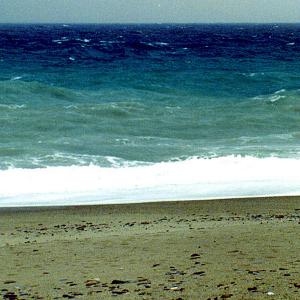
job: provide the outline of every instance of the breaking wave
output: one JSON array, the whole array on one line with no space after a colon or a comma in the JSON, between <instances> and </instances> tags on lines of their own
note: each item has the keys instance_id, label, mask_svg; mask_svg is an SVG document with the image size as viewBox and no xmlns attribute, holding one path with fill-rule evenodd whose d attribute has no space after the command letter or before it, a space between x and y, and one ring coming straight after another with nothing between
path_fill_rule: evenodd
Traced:
<instances>
[{"instance_id":1,"label":"breaking wave","mask_svg":"<svg viewBox=\"0 0 300 300\"><path fill-rule=\"evenodd\" d=\"M87 166L53 167L34 169L12 169L0 171L0 206L23 206L64 205L95 204L142 202L161 200L181 200L271 195L300 195L300 177L299 173L300 159L293 159L269 157L264 159L252 157L227 156L217 158L207 159L193 157L182 161L164 162L153 164L146 164L117 167L102 167L93 165Z\"/></svg>"}]
</instances>

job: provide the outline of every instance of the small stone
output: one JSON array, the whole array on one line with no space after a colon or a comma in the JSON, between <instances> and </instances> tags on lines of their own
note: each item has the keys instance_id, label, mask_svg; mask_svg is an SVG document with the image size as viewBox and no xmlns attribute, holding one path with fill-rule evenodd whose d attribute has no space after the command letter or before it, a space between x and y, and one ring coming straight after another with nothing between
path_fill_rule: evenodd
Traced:
<instances>
[{"instance_id":1,"label":"small stone","mask_svg":"<svg viewBox=\"0 0 300 300\"><path fill-rule=\"evenodd\" d=\"M249 270L248 273L254 275L259 275L260 272L257 270Z\"/></svg>"},{"instance_id":2,"label":"small stone","mask_svg":"<svg viewBox=\"0 0 300 300\"><path fill-rule=\"evenodd\" d=\"M294 286L298 288L300 288L300 283L294 283Z\"/></svg>"},{"instance_id":3,"label":"small stone","mask_svg":"<svg viewBox=\"0 0 300 300\"><path fill-rule=\"evenodd\" d=\"M119 280L116 279L112 281L111 284L124 284L129 283L129 281Z\"/></svg>"},{"instance_id":4,"label":"small stone","mask_svg":"<svg viewBox=\"0 0 300 300\"><path fill-rule=\"evenodd\" d=\"M9 292L5 294L4 293L3 299L7 299L12 300L18 299L17 295L13 292Z\"/></svg>"},{"instance_id":5,"label":"small stone","mask_svg":"<svg viewBox=\"0 0 300 300\"><path fill-rule=\"evenodd\" d=\"M268 293L267 291L267 295L271 296L275 294L274 293L270 291Z\"/></svg>"},{"instance_id":6,"label":"small stone","mask_svg":"<svg viewBox=\"0 0 300 300\"><path fill-rule=\"evenodd\" d=\"M151 282L149 279L142 277L138 277L138 282Z\"/></svg>"},{"instance_id":7,"label":"small stone","mask_svg":"<svg viewBox=\"0 0 300 300\"><path fill-rule=\"evenodd\" d=\"M150 285L151 283L152 282L148 279L140 277L141 278L138 278L137 286L138 284L139 286L142 285Z\"/></svg>"},{"instance_id":8,"label":"small stone","mask_svg":"<svg viewBox=\"0 0 300 300\"><path fill-rule=\"evenodd\" d=\"M249 291L253 292L257 292L257 287L249 287L248 290Z\"/></svg>"},{"instance_id":9,"label":"small stone","mask_svg":"<svg viewBox=\"0 0 300 300\"><path fill-rule=\"evenodd\" d=\"M191 255L191 259L195 259L200 257L200 255L196 253L195 253Z\"/></svg>"},{"instance_id":10,"label":"small stone","mask_svg":"<svg viewBox=\"0 0 300 300\"><path fill-rule=\"evenodd\" d=\"M61 297L66 298L71 298L69 299L74 298L75 298L75 296L71 294L65 294Z\"/></svg>"},{"instance_id":11,"label":"small stone","mask_svg":"<svg viewBox=\"0 0 300 300\"><path fill-rule=\"evenodd\" d=\"M205 274L205 272L203 271L197 271L199 272L195 272L191 275L197 275L204 276Z\"/></svg>"},{"instance_id":12,"label":"small stone","mask_svg":"<svg viewBox=\"0 0 300 300\"><path fill-rule=\"evenodd\" d=\"M128 293L130 291L127 289L123 289L119 290L114 290L113 289L112 294L118 294L116 295Z\"/></svg>"},{"instance_id":13,"label":"small stone","mask_svg":"<svg viewBox=\"0 0 300 300\"><path fill-rule=\"evenodd\" d=\"M221 297L221 299L225 299L229 298L233 296L233 294L225 293L227 294L223 294Z\"/></svg>"},{"instance_id":14,"label":"small stone","mask_svg":"<svg viewBox=\"0 0 300 300\"><path fill-rule=\"evenodd\" d=\"M93 279L92 279L85 281L86 288L87 287L89 287L94 286L100 283L100 280L97 278Z\"/></svg>"},{"instance_id":15,"label":"small stone","mask_svg":"<svg viewBox=\"0 0 300 300\"><path fill-rule=\"evenodd\" d=\"M86 225L83 225L76 227L77 230L84 231L87 226Z\"/></svg>"},{"instance_id":16,"label":"small stone","mask_svg":"<svg viewBox=\"0 0 300 300\"><path fill-rule=\"evenodd\" d=\"M275 215L275 218L281 219L284 218L284 215L280 214L279 215Z\"/></svg>"},{"instance_id":17,"label":"small stone","mask_svg":"<svg viewBox=\"0 0 300 300\"><path fill-rule=\"evenodd\" d=\"M9 284L16 283L16 281L12 280L8 280L3 282L5 283L3 284Z\"/></svg>"}]
</instances>

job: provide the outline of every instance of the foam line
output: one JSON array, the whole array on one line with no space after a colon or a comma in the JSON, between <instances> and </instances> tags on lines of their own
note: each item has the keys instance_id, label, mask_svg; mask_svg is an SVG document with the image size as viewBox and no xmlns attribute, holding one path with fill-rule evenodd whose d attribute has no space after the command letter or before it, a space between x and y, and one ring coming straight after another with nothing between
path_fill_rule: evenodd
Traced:
<instances>
[{"instance_id":1,"label":"foam line","mask_svg":"<svg viewBox=\"0 0 300 300\"><path fill-rule=\"evenodd\" d=\"M279 158L273 157L263 158L232 156L213 158L212 159L192 158L183 161L169 162L163 162L150 165L141 165L125 167L105 168L93 165L87 166L53 167L34 169L12 169L0 171L0 206L61 205L143 202L156 200L224 198L250 196L273 195L295 195L300 194L300 159L292 158Z\"/></svg>"}]
</instances>

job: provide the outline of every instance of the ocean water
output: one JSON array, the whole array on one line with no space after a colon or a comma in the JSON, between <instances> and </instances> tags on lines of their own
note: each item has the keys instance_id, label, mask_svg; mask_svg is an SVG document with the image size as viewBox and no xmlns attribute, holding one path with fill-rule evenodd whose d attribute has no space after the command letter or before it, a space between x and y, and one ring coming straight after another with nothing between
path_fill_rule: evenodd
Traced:
<instances>
[{"instance_id":1,"label":"ocean water","mask_svg":"<svg viewBox=\"0 0 300 300\"><path fill-rule=\"evenodd\" d=\"M75 25L67 24L41 25L0 25L0 206L55 205L99 203L116 203L163 200L220 198L265 195L300 194L300 25L271 24L263 25L181 25Z\"/></svg>"}]
</instances>

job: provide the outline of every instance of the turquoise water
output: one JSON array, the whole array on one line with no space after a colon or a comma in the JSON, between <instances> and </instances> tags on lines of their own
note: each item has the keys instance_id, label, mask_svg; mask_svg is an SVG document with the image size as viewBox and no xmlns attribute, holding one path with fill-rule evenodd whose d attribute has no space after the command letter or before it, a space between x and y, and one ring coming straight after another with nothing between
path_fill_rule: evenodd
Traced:
<instances>
[{"instance_id":1,"label":"turquoise water","mask_svg":"<svg viewBox=\"0 0 300 300\"><path fill-rule=\"evenodd\" d=\"M173 95L160 93L155 89L151 91L128 89L97 91L75 90L47 85L36 82L23 82L19 80L0 82L1 100L0 108L2 125L0 131L1 147L0 151L1 157L0 167L4 169L11 167L20 167L24 168L78 164L85 165L92 163L107 165L107 156L112 156L128 161L156 162L193 156L206 157L215 157L236 154L263 157L273 156L284 157L298 157L300 150L299 142L300 134L300 118L299 90L280 90L270 94L236 98L232 97L220 98L188 94L174 89Z\"/></svg>"}]
</instances>

